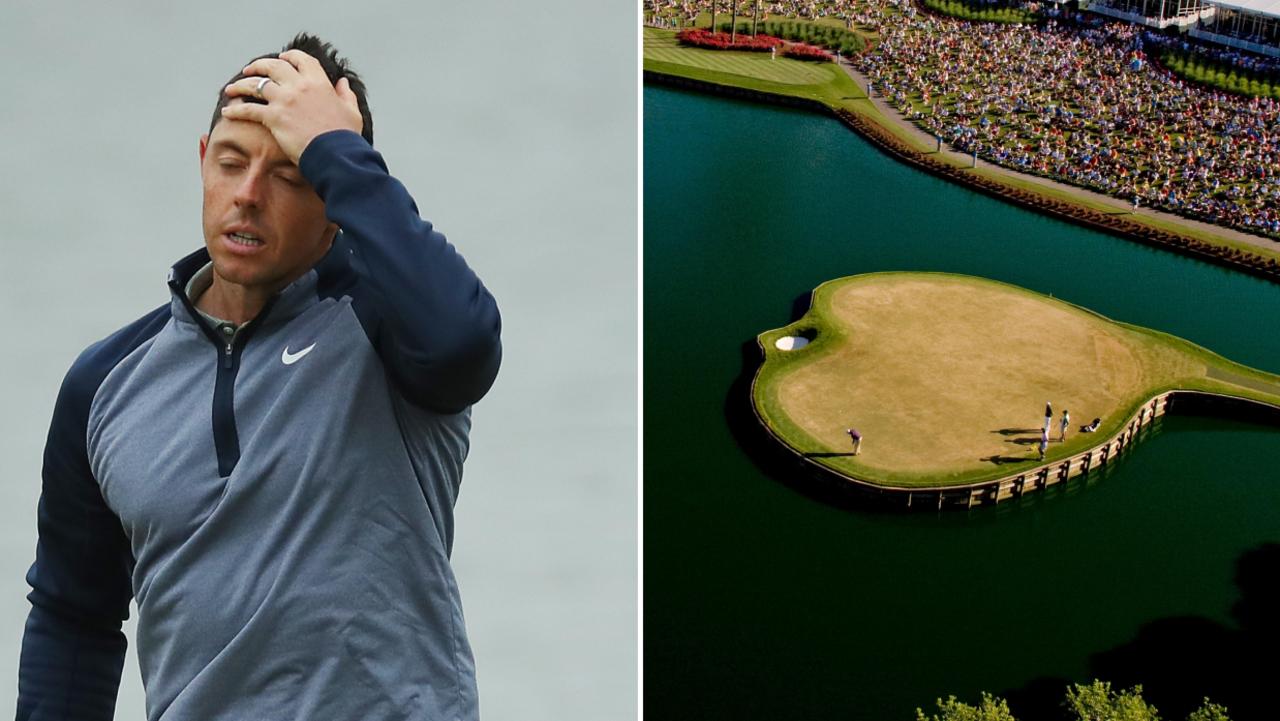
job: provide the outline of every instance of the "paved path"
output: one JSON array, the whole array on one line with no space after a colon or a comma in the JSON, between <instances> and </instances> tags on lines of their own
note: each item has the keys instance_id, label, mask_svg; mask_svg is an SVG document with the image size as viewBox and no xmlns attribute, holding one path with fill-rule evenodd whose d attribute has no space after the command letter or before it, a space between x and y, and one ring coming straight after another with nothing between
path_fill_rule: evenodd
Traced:
<instances>
[{"instance_id":1,"label":"paved path","mask_svg":"<svg viewBox=\"0 0 1280 721\"><path fill-rule=\"evenodd\" d=\"M1072 185L1029 174L1023 174L979 159L978 163L983 169L996 175L1027 182L1061 191L1071 196L1096 203L1112 209L1113 214L1128 214L1133 210L1130 202ZM1266 238L1217 225L1150 208L1142 207L1137 214L1141 216L1156 217L1184 227L1271 251L1280 251L1280 243ZM885 117L917 139L921 147L935 148L936 141L934 137L908 120L882 97L867 92L868 81L865 76L846 62L839 62L841 66ZM969 167L973 161L971 155L951 150L944 142L942 150L934 154L961 167Z\"/></svg>"}]
</instances>

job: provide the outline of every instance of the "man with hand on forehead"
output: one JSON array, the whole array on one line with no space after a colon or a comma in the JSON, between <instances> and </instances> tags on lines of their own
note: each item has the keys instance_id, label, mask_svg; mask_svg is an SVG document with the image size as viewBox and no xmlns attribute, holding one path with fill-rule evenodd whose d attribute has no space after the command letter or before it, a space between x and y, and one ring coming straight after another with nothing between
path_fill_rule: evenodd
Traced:
<instances>
[{"instance_id":1,"label":"man with hand on forehead","mask_svg":"<svg viewBox=\"0 0 1280 721\"><path fill-rule=\"evenodd\" d=\"M252 61L220 94L210 131L200 139L204 247L175 263L169 275L170 301L85 350L70 368L57 399L44 457L36 559L26 578L32 589L20 664L18 720L111 720L127 644L120 628L134 597L139 609L137 641L149 721L276 719L476 719L478 714L473 662L450 560L454 507L468 445L471 407L494 382L500 360L499 317L493 298L450 244L419 216L415 203L372 147L372 125L362 81L326 42L301 34L282 53Z\"/></svg>"}]
</instances>

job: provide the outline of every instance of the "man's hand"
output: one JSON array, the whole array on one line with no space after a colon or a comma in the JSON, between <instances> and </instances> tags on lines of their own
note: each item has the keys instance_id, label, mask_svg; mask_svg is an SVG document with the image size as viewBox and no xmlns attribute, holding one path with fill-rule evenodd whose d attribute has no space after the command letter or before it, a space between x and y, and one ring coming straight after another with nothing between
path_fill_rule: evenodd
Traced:
<instances>
[{"instance_id":1,"label":"man's hand","mask_svg":"<svg viewBox=\"0 0 1280 721\"><path fill-rule=\"evenodd\" d=\"M356 97L345 78L341 78L336 85L331 85L318 60L306 53L296 49L283 52L276 58L257 59L243 70L249 76L227 86L224 91L228 97L256 97L266 100L266 105L242 102L229 104L221 110L224 118L259 122L269 130L285 154L296 164L308 144L318 135L334 130L345 129L361 133L362 121ZM258 93L262 78L270 78Z\"/></svg>"}]
</instances>

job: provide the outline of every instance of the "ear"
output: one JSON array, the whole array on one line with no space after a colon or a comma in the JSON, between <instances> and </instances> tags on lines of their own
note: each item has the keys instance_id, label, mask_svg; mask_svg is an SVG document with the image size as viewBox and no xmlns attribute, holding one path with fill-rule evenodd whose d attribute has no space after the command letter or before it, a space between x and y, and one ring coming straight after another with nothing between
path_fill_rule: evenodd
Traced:
<instances>
[{"instance_id":1,"label":"ear","mask_svg":"<svg viewBox=\"0 0 1280 721\"><path fill-rule=\"evenodd\" d=\"M199 159L202 164L208 147L209 136L207 133L200 136L199 143Z\"/></svg>"}]
</instances>

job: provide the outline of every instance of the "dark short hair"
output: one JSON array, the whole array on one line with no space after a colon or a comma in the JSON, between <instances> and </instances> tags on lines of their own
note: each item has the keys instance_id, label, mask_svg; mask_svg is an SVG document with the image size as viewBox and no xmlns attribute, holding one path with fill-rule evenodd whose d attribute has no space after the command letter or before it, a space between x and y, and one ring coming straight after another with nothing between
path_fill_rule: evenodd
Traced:
<instances>
[{"instance_id":1,"label":"dark short hair","mask_svg":"<svg viewBox=\"0 0 1280 721\"><path fill-rule=\"evenodd\" d=\"M331 44L307 33L300 33L281 49L281 52L297 48L318 60L332 84L336 84L343 77L347 78L351 90L356 96L363 126L361 134L369 144L373 145L373 123L367 100L367 90L363 81L357 73L349 67L348 59L338 57L337 51ZM239 71L218 90L218 97L209 128L210 133L222 117L221 110L228 104L229 99L222 90L227 85L249 76ZM246 102L265 104L265 101L252 97L240 96ZM265 54L253 59L274 58L277 54Z\"/></svg>"}]
</instances>

